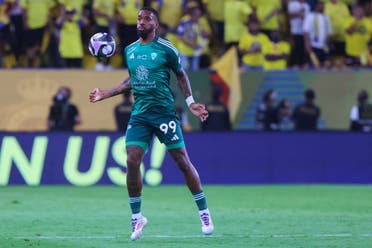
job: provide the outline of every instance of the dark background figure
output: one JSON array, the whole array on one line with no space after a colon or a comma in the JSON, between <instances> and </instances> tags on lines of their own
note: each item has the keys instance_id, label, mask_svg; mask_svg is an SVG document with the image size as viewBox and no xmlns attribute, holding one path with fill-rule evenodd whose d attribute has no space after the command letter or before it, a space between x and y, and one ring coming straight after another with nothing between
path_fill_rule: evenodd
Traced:
<instances>
[{"instance_id":1,"label":"dark background figure","mask_svg":"<svg viewBox=\"0 0 372 248\"><path fill-rule=\"evenodd\" d=\"M19 64L20 58L24 51L23 43L24 39L24 33L23 26L24 28L23 17L23 10L21 6L20 5L20 0L17 0L13 2L12 1L11 6L9 12L11 26L12 26L13 33L11 37L11 40L12 48L16 61L16 66L17 66L21 65Z\"/></svg>"},{"instance_id":2,"label":"dark background figure","mask_svg":"<svg viewBox=\"0 0 372 248\"><path fill-rule=\"evenodd\" d=\"M277 109L278 121L278 128L281 130L291 130L293 129L292 110L292 106L291 102L287 99L282 99L279 104Z\"/></svg>"},{"instance_id":3,"label":"dark background figure","mask_svg":"<svg viewBox=\"0 0 372 248\"><path fill-rule=\"evenodd\" d=\"M354 105L351 110L350 115L350 130L353 131L361 131L368 132L372 131L372 104L368 103L369 96L366 90L361 90L358 94L357 101L357 105Z\"/></svg>"},{"instance_id":4,"label":"dark background figure","mask_svg":"<svg viewBox=\"0 0 372 248\"><path fill-rule=\"evenodd\" d=\"M131 91L129 90L130 91L126 91L122 94L123 96L123 101L119 104L115 106L114 111L115 118L116 124L116 130L122 132L126 132L127 128L127 125L129 121L132 109Z\"/></svg>"},{"instance_id":5,"label":"dark background figure","mask_svg":"<svg viewBox=\"0 0 372 248\"><path fill-rule=\"evenodd\" d=\"M318 128L318 120L320 116L321 111L319 107L314 104L314 101L316 96L315 92L311 89L307 89L304 94L305 100L305 102L297 105L294 110L293 113L293 118L295 125L295 130L300 131L306 131L317 130Z\"/></svg>"},{"instance_id":6,"label":"dark background figure","mask_svg":"<svg viewBox=\"0 0 372 248\"><path fill-rule=\"evenodd\" d=\"M269 131L273 131L278 129L278 121L279 123L276 105L277 97L277 93L273 90L271 89L266 91L263 97L262 102L258 106L256 110L256 117L255 115L256 121L256 129L258 130Z\"/></svg>"},{"instance_id":7,"label":"dark background figure","mask_svg":"<svg viewBox=\"0 0 372 248\"><path fill-rule=\"evenodd\" d=\"M212 101L206 106L208 111L209 111L209 115L208 119L204 122L202 122L201 127L202 131L226 131L231 130L231 124L229 115L229 111L225 104L221 101L221 94L222 92L220 86L212 83L211 86L211 93Z\"/></svg>"},{"instance_id":8,"label":"dark background figure","mask_svg":"<svg viewBox=\"0 0 372 248\"><path fill-rule=\"evenodd\" d=\"M53 104L50 108L48 119L48 123L47 123L49 131L74 131L75 125L81 124L81 120L77 106L70 102L71 94L72 94L71 89L65 86L59 88L57 93L53 99Z\"/></svg>"},{"instance_id":9,"label":"dark background figure","mask_svg":"<svg viewBox=\"0 0 372 248\"><path fill-rule=\"evenodd\" d=\"M134 1L122 0L117 4L116 13L117 33L120 41L121 51L125 49L128 45L134 42L139 38L137 34L137 13L143 6L143 1L138 0ZM122 52L123 66L125 69L127 66L126 58ZM133 10L136 9L136 11Z\"/></svg>"}]
</instances>

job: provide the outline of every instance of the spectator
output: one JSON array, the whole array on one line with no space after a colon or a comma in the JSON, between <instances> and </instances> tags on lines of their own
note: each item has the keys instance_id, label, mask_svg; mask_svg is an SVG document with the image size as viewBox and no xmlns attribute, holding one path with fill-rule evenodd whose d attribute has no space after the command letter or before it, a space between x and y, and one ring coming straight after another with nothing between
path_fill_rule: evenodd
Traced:
<instances>
[{"instance_id":1,"label":"spectator","mask_svg":"<svg viewBox=\"0 0 372 248\"><path fill-rule=\"evenodd\" d=\"M339 0L331 0L325 4L325 13L330 19L332 27L333 33L331 41L330 52L331 57L332 61L334 67L342 67L343 61L345 58L346 53L345 52L345 42L344 21L350 18L350 14L349 9L345 3Z\"/></svg>"},{"instance_id":2,"label":"spectator","mask_svg":"<svg viewBox=\"0 0 372 248\"><path fill-rule=\"evenodd\" d=\"M354 5L352 13L352 17L346 20L344 24L345 36L346 56L346 65L350 67L359 67L361 64L360 57L367 49L367 45L371 37L371 33L369 21L364 16L364 11L363 7L359 5Z\"/></svg>"},{"instance_id":3,"label":"spectator","mask_svg":"<svg viewBox=\"0 0 372 248\"><path fill-rule=\"evenodd\" d=\"M357 105L353 106L350 112L350 130L353 131L359 131L368 132L372 131L372 105L368 101L369 97L367 91L365 90L361 90L358 94L357 101Z\"/></svg>"},{"instance_id":4,"label":"spectator","mask_svg":"<svg viewBox=\"0 0 372 248\"><path fill-rule=\"evenodd\" d=\"M81 15L79 16L83 19L78 20L73 17L78 13L76 9L67 8L62 10L59 16L56 21L56 27L60 30L59 37L59 50L61 57L64 61L64 66L68 68L82 68L82 60L84 53L82 44L82 39L81 30L83 26L88 25L88 20Z\"/></svg>"},{"instance_id":5,"label":"spectator","mask_svg":"<svg viewBox=\"0 0 372 248\"><path fill-rule=\"evenodd\" d=\"M222 92L220 86L212 83L211 86L211 93L212 101L208 104L207 105L207 109L209 112L209 116L207 120L201 124L201 129L204 131L226 131L231 130L231 124L229 114L229 110L221 100L221 94Z\"/></svg>"},{"instance_id":6,"label":"spectator","mask_svg":"<svg viewBox=\"0 0 372 248\"><path fill-rule=\"evenodd\" d=\"M50 9L55 6L55 2L52 0L41 0L35 1L21 0L21 6L23 9L23 21L26 39L24 39L25 43L26 52L28 63L28 67L35 67L37 60L40 56L40 50L44 33L50 17Z\"/></svg>"},{"instance_id":7,"label":"spectator","mask_svg":"<svg viewBox=\"0 0 372 248\"><path fill-rule=\"evenodd\" d=\"M320 1L316 4L315 11L305 16L303 31L304 30L305 47L306 51L310 57L312 63L314 67L323 67L330 68L329 55L329 43L330 37L333 33L331 24L328 16L324 14L324 3Z\"/></svg>"},{"instance_id":8,"label":"spectator","mask_svg":"<svg viewBox=\"0 0 372 248\"><path fill-rule=\"evenodd\" d=\"M169 31L170 34L177 34L177 28L182 17L185 14L186 10L187 0L151 0L151 4L150 5L159 12L160 23L161 22L167 24Z\"/></svg>"},{"instance_id":9,"label":"spectator","mask_svg":"<svg viewBox=\"0 0 372 248\"><path fill-rule=\"evenodd\" d=\"M273 131L278 130L278 117L276 105L277 97L277 93L273 90L271 89L266 91L263 97L262 101L259 105L256 110L255 123L256 121L256 129L258 130L269 131Z\"/></svg>"},{"instance_id":10,"label":"spectator","mask_svg":"<svg viewBox=\"0 0 372 248\"><path fill-rule=\"evenodd\" d=\"M4 62L6 56L7 57L11 55L11 37L10 22L8 14L6 12L10 5L10 1L9 0L7 1L0 1L0 67L4 66L7 67L5 61Z\"/></svg>"},{"instance_id":11,"label":"spectator","mask_svg":"<svg viewBox=\"0 0 372 248\"><path fill-rule=\"evenodd\" d=\"M91 33L91 29L92 25L94 22L92 18L92 12L86 10L91 9L92 5L92 0L58 0L59 5L60 3L60 8L61 10L66 9L73 9L77 10L73 17L73 21L79 22L82 23L82 21L88 24L84 25L80 25L81 34L81 38L84 50L88 48L87 44L88 44Z\"/></svg>"},{"instance_id":12,"label":"spectator","mask_svg":"<svg viewBox=\"0 0 372 248\"><path fill-rule=\"evenodd\" d=\"M307 89L304 94L305 98L305 102L297 105L294 109L293 114L293 118L295 125L295 130L300 131L306 131L317 130L318 128L318 122L320 115L320 108L315 105L314 102L316 96L314 91L311 89Z\"/></svg>"},{"instance_id":13,"label":"spectator","mask_svg":"<svg viewBox=\"0 0 372 248\"><path fill-rule=\"evenodd\" d=\"M53 104L50 108L47 125L50 131L74 131L74 127L80 124L81 120L77 106L71 103L70 100L72 93L70 87L63 86L58 89L57 93L53 99Z\"/></svg>"},{"instance_id":14,"label":"spectator","mask_svg":"<svg viewBox=\"0 0 372 248\"><path fill-rule=\"evenodd\" d=\"M143 0L120 0L116 7L116 13L118 26L117 27L118 34L120 41L121 51L124 49L124 48L138 39L137 30L137 18L138 18L137 14L143 6ZM125 55L121 52L122 56L123 62L123 66L126 67Z\"/></svg>"},{"instance_id":15,"label":"spectator","mask_svg":"<svg viewBox=\"0 0 372 248\"><path fill-rule=\"evenodd\" d=\"M203 52L208 46L209 43L210 31L209 27L207 27L202 23L201 18L202 13L200 8L196 5L188 5L188 15L183 18L182 19L178 27L178 33L179 41L178 46L180 54L181 62L182 66L187 70L195 71L199 69L200 65L200 59Z\"/></svg>"},{"instance_id":16,"label":"spectator","mask_svg":"<svg viewBox=\"0 0 372 248\"><path fill-rule=\"evenodd\" d=\"M65 9L75 9L75 13L72 20L77 21L83 20L82 19L85 14L84 13L84 7L88 2L88 0L58 0L58 2L60 5L62 10Z\"/></svg>"},{"instance_id":17,"label":"spectator","mask_svg":"<svg viewBox=\"0 0 372 248\"><path fill-rule=\"evenodd\" d=\"M15 64L16 66L20 66L20 59L24 52L23 42L24 38L24 33L23 26L24 28L23 19L23 10L21 6L20 5L20 1L22 0L14 0L11 4L11 5L9 12L11 25L13 27L12 42L12 51L15 57Z\"/></svg>"},{"instance_id":18,"label":"spectator","mask_svg":"<svg viewBox=\"0 0 372 248\"><path fill-rule=\"evenodd\" d=\"M131 91L125 91L123 94L123 100L120 104L116 105L114 109L114 113L116 124L116 130L125 133L127 129L127 125L129 121L132 109Z\"/></svg>"},{"instance_id":19,"label":"spectator","mask_svg":"<svg viewBox=\"0 0 372 248\"><path fill-rule=\"evenodd\" d=\"M308 64L307 57L305 51L305 45L303 27L303 23L306 15L310 14L310 7L308 3L304 0L291 0L288 4L288 11L290 22L290 32L292 39L292 48L289 63L290 67L297 68L303 68Z\"/></svg>"},{"instance_id":20,"label":"spectator","mask_svg":"<svg viewBox=\"0 0 372 248\"><path fill-rule=\"evenodd\" d=\"M262 45L266 43L270 43L268 37L264 34L260 32L260 24L257 18L251 16L247 23L248 31L241 38L239 42L239 53L242 57L242 68L245 70L253 69L256 70L262 70L263 66L263 61L264 59L262 51Z\"/></svg>"},{"instance_id":21,"label":"spectator","mask_svg":"<svg viewBox=\"0 0 372 248\"><path fill-rule=\"evenodd\" d=\"M284 100L281 100L278 106L277 111L279 127L279 130L292 130L294 125L293 126L292 113L292 106L291 102L287 99L282 99Z\"/></svg>"},{"instance_id":22,"label":"spectator","mask_svg":"<svg viewBox=\"0 0 372 248\"><path fill-rule=\"evenodd\" d=\"M253 3L256 15L258 18L261 24L261 32L265 33L268 36L270 36L271 32L275 30L279 30L279 15L281 11L281 1L283 0L259 0L257 1L253 1Z\"/></svg>"},{"instance_id":23,"label":"spectator","mask_svg":"<svg viewBox=\"0 0 372 248\"><path fill-rule=\"evenodd\" d=\"M226 45L226 51L232 46L238 45L239 41L244 33L246 33L246 24L248 17L252 12L252 9L248 3L244 1L240 0L228 0L230 1L225 1L224 10L225 23L224 28L224 41Z\"/></svg>"},{"instance_id":24,"label":"spectator","mask_svg":"<svg viewBox=\"0 0 372 248\"><path fill-rule=\"evenodd\" d=\"M287 59L289 55L290 51L290 46L288 42L281 40L281 35L279 31L272 31L270 38L272 38L271 39L264 42L262 47L262 51L264 58L263 66L264 70L268 71L269 70L285 70L287 67Z\"/></svg>"},{"instance_id":25,"label":"spectator","mask_svg":"<svg viewBox=\"0 0 372 248\"><path fill-rule=\"evenodd\" d=\"M205 10L212 29L212 35L213 39L211 39L211 46L213 47L213 51L218 55L221 55L225 49L224 44L224 21L225 23L224 8L225 0L203 0Z\"/></svg>"}]
</instances>

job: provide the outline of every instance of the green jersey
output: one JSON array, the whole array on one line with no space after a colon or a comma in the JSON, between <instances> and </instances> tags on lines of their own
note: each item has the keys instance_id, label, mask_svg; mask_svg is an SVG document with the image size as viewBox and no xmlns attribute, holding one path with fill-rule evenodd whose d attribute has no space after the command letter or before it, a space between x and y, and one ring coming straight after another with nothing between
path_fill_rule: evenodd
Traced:
<instances>
[{"instance_id":1,"label":"green jersey","mask_svg":"<svg viewBox=\"0 0 372 248\"><path fill-rule=\"evenodd\" d=\"M131 80L131 85L134 98L134 103L132 109L132 115L135 115L143 113L151 109L154 110L161 109L161 111L174 111L174 100L170 85L170 71L178 72L182 69L180 62L179 54L176 48L167 40L156 36L152 42L145 44L141 44L139 40L131 44L125 48L125 54L129 73Z\"/></svg>"}]
</instances>

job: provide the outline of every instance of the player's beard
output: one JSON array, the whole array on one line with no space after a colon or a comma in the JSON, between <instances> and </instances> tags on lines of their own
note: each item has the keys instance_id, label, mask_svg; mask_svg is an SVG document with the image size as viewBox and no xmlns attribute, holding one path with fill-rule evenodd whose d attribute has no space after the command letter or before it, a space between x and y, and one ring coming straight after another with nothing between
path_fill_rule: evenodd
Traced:
<instances>
[{"instance_id":1,"label":"player's beard","mask_svg":"<svg viewBox=\"0 0 372 248\"><path fill-rule=\"evenodd\" d=\"M146 40L149 34L153 32L153 30L151 29L147 29L141 30L137 29L137 32L138 36L145 40Z\"/></svg>"}]
</instances>

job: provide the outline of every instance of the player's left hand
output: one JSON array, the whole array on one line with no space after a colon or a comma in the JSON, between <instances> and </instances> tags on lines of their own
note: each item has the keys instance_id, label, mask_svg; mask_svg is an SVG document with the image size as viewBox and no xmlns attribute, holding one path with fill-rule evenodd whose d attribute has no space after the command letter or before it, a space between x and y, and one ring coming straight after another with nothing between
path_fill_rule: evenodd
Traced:
<instances>
[{"instance_id":1,"label":"player's left hand","mask_svg":"<svg viewBox=\"0 0 372 248\"><path fill-rule=\"evenodd\" d=\"M196 116L203 122L208 118L209 114L207 110L206 109L205 105L200 103L192 103L189 107L190 111Z\"/></svg>"}]
</instances>

